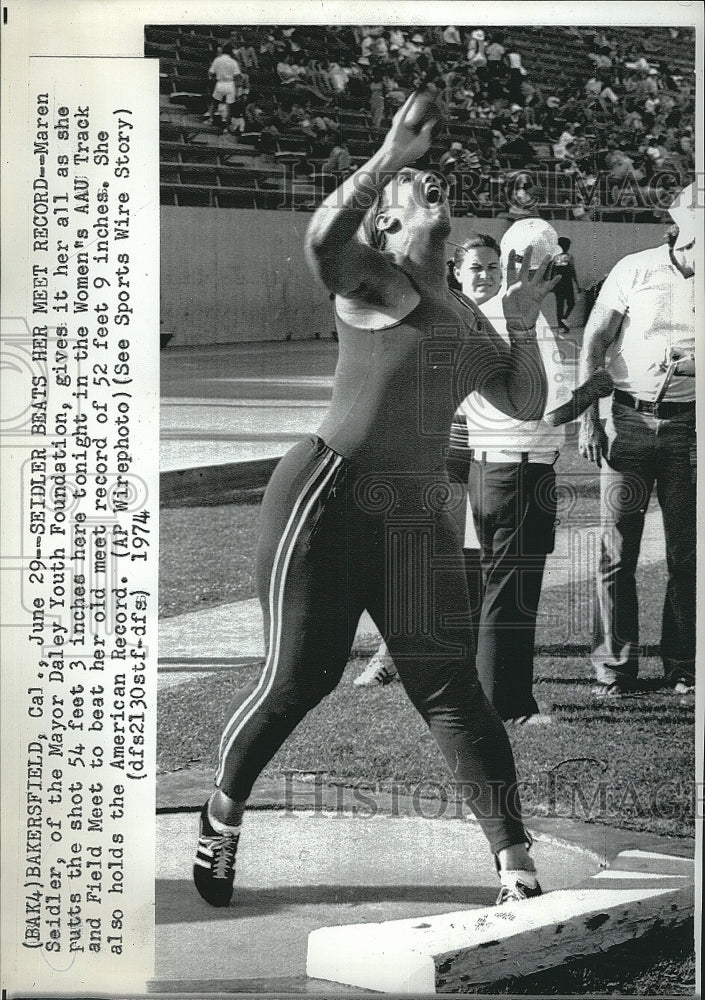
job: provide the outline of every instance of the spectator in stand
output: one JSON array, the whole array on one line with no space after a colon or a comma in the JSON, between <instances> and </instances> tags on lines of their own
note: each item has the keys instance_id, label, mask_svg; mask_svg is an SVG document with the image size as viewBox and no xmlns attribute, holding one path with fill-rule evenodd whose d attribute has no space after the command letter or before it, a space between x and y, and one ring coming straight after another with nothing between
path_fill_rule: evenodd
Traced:
<instances>
[{"instance_id":1,"label":"spectator in stand","mask_svg":"<svg viewBox=\"0 0 705 1000\"><path fill-rule=\"evenodd\" d=\"M644 153L644 162L648 178L663 166L666 151L664 147L658 143L658 138L653 135L647 135L644 146L640 147L640 152Z\"/></svg>"},{"instance_id":2,"label":"spectator in stand","mask_svg":"<svg viewBox=\"0 0 705 1000\"><path fill-rule=\"evenodd\" d=\"M478 173L482 168L482 163L478 141L474 135L469 135L466 141L466 146L463 153L462 166L465 171Z\"/></svg>"},{"instance_id":3,"label":"spectator in stand","mask_svg":"<svg viewBox=\"0 0 705 1000\"><path fill-rule=\"evenodd\" d=\"M487 102L482 99L480 95L476 95L475 101L468 110L468 116L470 121L477 121L483 123L489 123L493 117L493 111Z\"/></svg>"},{"instance_id":4,"label":"spectator in stand","mask_svg":"<svg viewBox=\"0 0 705 1000\"><path fill-rule=\"evenodd\" d=\"M502 43L502 37L498 32L489 37L485 48L485 52L487 63L488 78L497 80L503 76L503 61L506 51Z\"/></svg>"},{"instance_id":5,"label":"spectator in stand","mask_svg":"<svg viewBox=\"0 0 705 1000\"><path fill-rule=\"evenodd\" d=\"M694 155L694 146L692 128L686 130L680 137L679 142L680 152L685 156L692 159Z\"/></svg>"},{"instance_id":6,"label":"spectator in stand","mask_svg":"<svg viewBox=\"0 0 705 1000\"><path fill-rule=\"evenodd\" d=\"M329 99L333 93L333 89L328 70L328 63L325 59L320 61L312 61L309 65L309 78L312 84L319 93Z\"/></svg>"},{"instance_id":7,"label":"spectator in stand","mask_svg":"<svg viewBox=\"0 0 705 1000\"><path fill-rule=\"evenodd\" d=\"M455 66L443 73L442 78L444 86L442 91L443 101L446 107L450 109L453 103L453 94L456 86L462 77Z\"/></svg>"},{"instance_id":8,"label":"spectator in stand","mask_svg":"<svg viewBox=\"0 0 705 1000\"><path fill-rule=\"evenodd\" d=\"M405 33L399 28L390 28L389 35L389 48L390 52L396 52L402 49L405 44Z\"/></svg>"},{"instance_id":9,"label":"spectator in stand","mask_svg":"<svg viewBox=\"0 0 705 1000\"><path fill-rule=\"evenodd\" d=\"M286 87L293 86L298 80L303 73L303 68L294 64L292 54L287 52L282 54L281 58L277 65L277 74L279 78L279 82Z\"/></svg>"},{"instance_id":10,"label":"spectator in stand","mask_svg":"<svg viewBox=\"0 0 705 1000\"><path fill-rule=\"evenodd\" d=\"M324 115L311 114L303 123L304 133L309 137L310 141L308 152L309 159L321 159L328 155L328 151L330 147L330 138L338 131L339 127L336 121L329 117Z\"/></svg>"},{"instance_id":11,"label":"spectator in stand","mask_svg":"<svg viewBox=\"0 0 705 1000\"><path fill-rule=\"evenodd\" d=\"M450 26L445 27L442 34L444 44L447 46L460 47L462 43L460 32L456 26L448 25Z\"/></svg>"},{"instance_id":12,"label":"spectator in stand","mask_svg":"<svg viewBox=\"0 0 705 1000\"><path fill-rule=\"evenodd\" d=\"M398 54L400 61L415 61L423 51L424 39L420 33L416 33L409 38L405 40L404 44L400 47Z\"/></svg>"},{"instance_id":13,"label":"spectator in stand","mask_svg":"<svg viewBox=\"0 0 705 1000\"><path fill-rule=\"evenodd\" d=\"M589 53L588 56L593 62L597 71L611 70L612 66L612 60L607 49L599 50L601 51Z\"/></svg>"},{"instance_id":14,"label":"spectator in stand","mask_svg":"<svg viewBox=\"0 0 705 1000\"><path fill-rule=\"evenodd\" d=\"M598 99L601 106L604 111L614 116L618 112L619 98L610 84L606 84L601 91Z\"/></svg>"},{"instance_id":15,"label":"spectator in stand","mask_svg":"<svg viewBox=\"0 0 705 1000\"><path fill-rule=\"evenodd\" d=\"M259 49L260 56L268 57L270 58L276 55L277 49L275 42L275 38L273 34L268 34L262 38Z\"/></svg>"},{"instance_id":16,"label":"spectator in stand","mask_svg":"<svg viewBox=\"0 0 705 1000\"><path fill-rule=\"evenodd\" d=\"M486 49L486 39L483 29L474 29L471 34L468 45L466 56L467 63L474 69L480 79L483 79L486 75L487 60Z\"/></svg>"},{"instance_id":17,"label":"spectator in stand","mask_svg":"<svg viewBox=\"0 0 705 1000\"><path fill-rule=\"evenodd\" d=\"M510 102L520 104L523 100L522 86L524 79L527 75L527 70L523 67L521 55L516 48L511 48L506 54L506 61L509 69L508 90L508 98Z\"/></svg>"},{"instance_id":18,"label":"spectator in stand","mask_svg":"<svg viewBox=\"0 0 705 1000\"><path fill-rule=\"evenodd\" d=\"M649 96L644 100L643 107L643 117L646 124L651 128L655 127L657 116L659 114L661 102L659 98Z\"/></svg>"},{"instance_id":19,"label":"spectator in stand","mask_svg":"<svg viewBox=\"0 0 705 1000\"><path fill-rule=\"evenodd\" d=\"M501 162L501 152L507 142L507 140L500 128L495 126L492 130L492 146L493 154L497 160L498 163Z\"/></svg>"},{"instance_id":20,"label":"spectator in stand","mask_svg":"<svg viewBox=\"0 0 705 1000\"><path fill-rule=\"evenodd\" d=\"M598 99L601 93L604 85L601 77L596 74L589 78L584 87L585 94L590 98Z\"/></svg>"},{"instance_id":21,"label":"spectator in stand","mask_svg":"<svg viewBox=\"0 0 705 1000\"><path fill-rule=\"evenodd\" d=\"M374 40L371 34L368 31L362 38L360 45L360 57L369 60L370 57L374 49Z\"/></svg>"},{"instance_id":22,"label":"spectator in stand","mask_svg":"<svg viewBox=\"0 0 705 1000\"><path fill-rule=\"evenodd\" d=\"M381 128L385 110L384 90L383 79L384 74L381 67L375 67L370 85L370 124L373 129L378 130Z\"/></svg>"},{"instance_id":23,"label":"spectator in stand","mask_svg":"<svg viewBox=\"0 0 705 1000\"><path fill-rule=\"evenodd\" d=\"M242 34L233 30L230 41L233 47L233 56L240 64L243 69L258 68L259 64L256 51L252 44L244 40Z\"/></svg>"},{"instance_id":24,"label":"spectator in stand","mask_svg":"<svg viewBox=\"0 0 705 1000\"><path fill-rule=\"evenodd\" d=\"M387 61L389 53L389 48L386 34L382 33L374 40L374 47L372 56L379 64Z\"/></svg>"},{"instance_id":25,"label":"spectator in stand","mask_svg":"<svg viewBox=\"0 0 705 1000\"><path fill-rule=\"evenodd\" d=\"M639 111L635 110L626 114L622 121L622 127L625 132L631 133L630 138L633 142L637 140L641 134L645 129L644 122Z\"/></svg>"},{"instance_id":26,"label":"spectator in stand","mask_svg":"<svg viewBox=\"0 0 705 1000\"><path fill-rule=\"evenodd\" d=\"M347 92L351 99L361 103L369 100L369 88L366 75L369 67L364 65L362 57L350 65L349 70L349 78Z\"/></svg>"},{"instance_id":27,"label":"spectator in stand","mask_svg":"<svg viewBox=\"0 0 705 1000\"><path fill-rule=\"evenodd\" d=\"M235 99L235 88L234 81L235 77L241 74L240 65L234 58L231 43L226 43L221 54L217 55L211 64L207 75L216 82L212 95L213 105L217 105L221 123L221 133L228 130L231 112L231 107ZM207 116L212 116L212 109Z\"/></svg>"},{"instance_id":28,"label":"spectator in stand","mask_svg":"<svg viewBox=\"0 0 705 1000\"><path fill-rule=\"evenodd\" d=\"M383 84L385 100L385 104L391 115L400 107L404 104L407 95L393 75L385 73L383 80Z\"/></svg>"},{"instance_id":29,"label":"spectator in stand","mask_svg":"<svg viewBox=\"0 0 705 1000\"><path fill-rule=\"evenodd\" d=\"M233 80L233 101L230 107L230 114L229 131L233 134L242 134L245 130L245 111L250 91L249 78L247 74L241 73L235 76Z\"/></svg>"},{"instance_id":30,"label":"spectator in stand","mask_svg":"<svg viewBox=\"0 0 705 1000\"><path fill-rule=\"evenodd\" d=\"M475 89L472 84L471 79L467 74L459 78L453 91L450 106L459 111L469 111L474 104L475 98Z\"/></svg>"},{"instance_id":31,"label":"spectator in stand","mask_svg":"<svg viewBox=\"0 0 705 1000\"><path fill-rule=\"evenodd\" d=\"M647 74L652 67L644 56L641 55L637 58L624 63L625 68Z\"/></svg>"},{"instance_id":32,"label":"spectator in stand","mask_svg":"<svg viewBox=\"0 0 705 1000\"><path fill-rule=\"evenodd\" d=\"M634 159L627 154L625 150L620 148L610 151L606 158L606 164L609 170L608 181L612 187L620 191L631 181L635 178L638 180L642 179L635 167Z\"/></svg>"},{"instance_id":33,"label":"spectator in stand","mask_svg":"<svg viewBox=\"0 0 705 1000\"><path fill-rule=\"evenodd\" d=\"M520 104L512 103L502 116L502 127L504 132L508 139L515 137L523 133L525 128L525 123Z\"/></svg>"},{"instance_id":34,"label":"spectator in stand","mask_svg":"<svg viewBox=\"0 0 705 1000\"><path fill-rule=\"evenodd\" d=\"M561 104L560 98L551 96L546 99L545 104L538 110L538 121L547 139L551 140L557 138L561 130L559 123L563 121L562 117L559 112Z\"/></svg>"},{"instance_id":35,"label":"spectator in stand","mask_svg":"<svg viewBox=\"0 0 705 1000\"><path fill-rule=\"evenodd\" d=\"M347 89L350 77L349 71L345 69L337 62L331 62L328 70L328 74L334 93L338 95L344 93Z\"/></svg>"},{"instance_id":36,"label":"spectator in stand","mask_svg":"<svg viewBox=\"0 0 705 1000\"><path fill-rule=\"evenodd\" d=\"M290 93L286 93L280 100L279 122L284 132L295 132L301 130L302 123L306 118L306 112L303 106L294 95Z\"/></svg>"},{"instance_id":37,"label":"spectator in stand","mask_svg":"<svg viewBox=\"0 0 705 1000\"><path fill-rule=\"evenodd\" d=\"M525 128L530 131L541 131L540 127L538 123L538 114L541 103L541 96L537 88L529 81L525 79L522 85L523 103L522 112Z\"/></svg>"},{"instance_id":38,"label":"spectator in stand","mask_svg":"<svg viewBox=\"0 0 705 1000\"><path fill-rule=\"evenodd\" d=\"M440 156L439 163L439 170L447 180L451 191L459 185L458 176L462 170L463 156L463 146L461 142L457 141L453 141L447 151Z\"/></svg>"},{"instance_id":39,"label":"spectator in stand","mask_svg":"<svg viewBox=\"0 0 705 1000\"><path fill-rule=\"evenodd\" d=\"M572 130L573 126L566 125L557 142L553 144L553 154L556 159L560 161L566 161L572 157L572 152L571 148L575 137Z\"/></svg>"},{"instance_id":40,"label":"spectator in stand","mask_svg":"<svg viewBox=\"0 0 705 1000\"><path fill-rule=\"evenodd\" d=\"M339 185L354 171L354 165L349 151L348 142L344 140L334 146L322 168L322 173L335 180L335 186Z\"/></svg>"},{"instance_id":41,"label":"spectator in stand","mask_svg":"<svg viewBox=\"0 0 705 1000\"><path fill-rule=\"evenodd\" d=\"M504 193L507 203L507 216L513 220L537 218L539 199L536 186L533 177L526 170L508 176ZM510 167L518 166L517 162L527 157L514 155L512 148L514 141L505 146L503 152ZM509 149L509 153L504 152Z\"/></svg>"}]
</instances>

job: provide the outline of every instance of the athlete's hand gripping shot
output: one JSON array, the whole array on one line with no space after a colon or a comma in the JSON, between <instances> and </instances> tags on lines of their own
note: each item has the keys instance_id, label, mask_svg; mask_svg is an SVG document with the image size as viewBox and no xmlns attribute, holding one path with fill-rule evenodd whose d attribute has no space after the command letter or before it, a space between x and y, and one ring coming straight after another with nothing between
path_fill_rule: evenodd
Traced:
<instances>
[{"instance_id":1,"label":"athlete's hand gripping shot","mask_svg":"<svg viewBox=\"0 0 705 1000\"><path fill-rule=\"evenodd\" d=\"M542 417L547 385L534 330L541 302L554 283L545 278L547 260L531 275L529 253L519 267L510 259L503 305L511 343L499 337L473 304L451 295L446 286L446 242L452 224L444 183L434 174L410 166L428 150L436 113L432 95L413 95L400 109L379 151L315 210L306 236L306 252L313 271L335 296L339 352L331 406L316 434L301 441L278 464L264 496L256 570L267 653L260 680L231 706L221 740L215 791L203 808L193 875L197 890L210 905L227 906L232 898L236 853L244 811L255 780L297 725L341 680L361 613L367 609L385 639L409 698L427 724L447 762L455 784L489 841L501 882L499 903L541 894L523 823L512 751L502 722L483 694L476 671L461 540L447 502L451 490L444 459L452 418L460 400L476 389L505 412L531 420Z\"/></svg>"}]
</instances>

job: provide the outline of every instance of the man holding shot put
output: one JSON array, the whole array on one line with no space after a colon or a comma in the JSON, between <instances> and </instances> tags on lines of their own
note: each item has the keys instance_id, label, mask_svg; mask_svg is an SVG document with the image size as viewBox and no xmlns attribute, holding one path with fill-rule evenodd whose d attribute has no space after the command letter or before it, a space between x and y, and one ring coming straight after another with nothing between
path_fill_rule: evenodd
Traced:
<instances>
[{"instance_id":1,"label":"man holding shot put","mask_svg":"<svg viewBox=\"0 0 705 1000\"><path fill-rule=\"evenodd\" d=\"M436 175L409 167L428 150L436 116L432 95L415 93L398 112L380 150L316 209L305 244L312 269L334 295L340 351L330 409L317 433L297 444L279 463L264 495L258 559L258 587L264 615L267 656L260 680L233 705L221 739L215 791L203 808L193 877L200 895L214 906L228 906L233 890L235 857L246 800L258 775L303 717L339 684L362 611L368 609L388 645L406 692L434 735L460 791L487 836L501 880L500 903L540 894L522 820L511 748L502 723L482 692L475 669L469 602L460 538L449 506L453 498L444 459L452 418L459 401L475 388L504 411L530 420L542 416L547 385L536 341L535 324L542 299L553 286L544 276L548 260L530 275L530 254L518 270L513 255L507 264L507 291L502 301L511 343L498 336L473 305L451 296L446 285L446 246L451 216L443 183Z\"/></svg>"}]
</instances>

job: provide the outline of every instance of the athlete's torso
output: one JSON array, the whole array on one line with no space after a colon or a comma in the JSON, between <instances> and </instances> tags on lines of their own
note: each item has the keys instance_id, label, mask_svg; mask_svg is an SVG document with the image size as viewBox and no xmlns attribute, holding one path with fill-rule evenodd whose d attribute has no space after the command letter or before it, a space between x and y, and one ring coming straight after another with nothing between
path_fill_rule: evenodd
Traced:
<instances>
[{"instance_id":1,"label":"athlete's torso","mask_svg":"<svg viewBox=\"0 0 705 1000\"><path fill-rule=\"evenodd\" d=\"M331 406L318 432L330 448L364 468L424 471L443 468L453 414L465 388L457 384L463 344L472 333L477 321L474 310L457 300L447 290L436 294L422 292L420 300L410 313L395 325L380 330L353 324L356 308L345 301L346 320L335 309L340 348Z\"/></svg>"}]
</instances>

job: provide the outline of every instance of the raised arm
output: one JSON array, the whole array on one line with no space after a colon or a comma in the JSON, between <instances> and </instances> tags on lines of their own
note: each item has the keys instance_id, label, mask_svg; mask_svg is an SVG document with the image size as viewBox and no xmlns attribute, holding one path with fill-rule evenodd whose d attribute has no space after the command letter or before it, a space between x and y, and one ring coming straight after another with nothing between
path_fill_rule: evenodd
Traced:
<instances>
[{"instance_id":1,"label":"raised arm","mask_svg":"<svg viewBox=\"0 0 705 1000\"><path fill-rule=\"evenodd\" d=\"M579 382L583 383L593 375L597 369L604 367L607 351L619 334L623 317L620 313L601 304L598 298L591 312L584 332L583 343L579 361ZM579 451L582 456L600 467L606 447L606 436L599 417L599 403L595 402L581 415L579 433Z\"/></svg>"},{"instance_id":2,"label":"raised arm","mask_svg":"<svg viewBox=\"0 0 705 1000\"><path fill-rule=\"evenodd\" d=\"M531 250L527 249L518 273L515 253L511 250L507 263L507 289L502 302L510 342L508 346L487 321L482 324L477 345L479 353L474 352L473 363L475 371L473 388L487 398L491 404L508 415L520 420L539 420L543 415L547 394L547 382L537 338L536 325L540 312L541 301L556 284L558 279L545 279L545 273L551 257L546 257L535 271L531 273Z\"/></svg>"},{"instance_id":3,"label":"raised arm","mask_svg":"<svg viewBox=\"0 0 705 1000\"><path fill-rule=\"evenodd\" d=\"M367 210L386 185L400 169L411 164L428 150L431 142L431 131L436 120L430 119L417 128L418 110L414 106L419 97L415 92L396 114L381 148L337 189L326 198L313 214L306 236L305 248L309 265L330 291L343 296L358 297L366 301L386 304L390 295L394 295L394 277L401 275L387 256L360 242L356 234Z\"/></svg>"}]
</instances>

